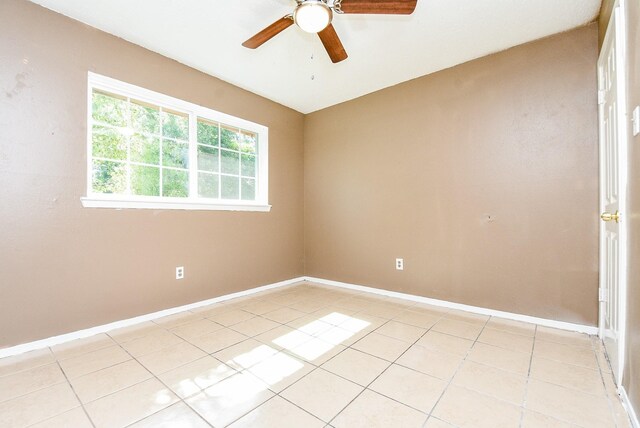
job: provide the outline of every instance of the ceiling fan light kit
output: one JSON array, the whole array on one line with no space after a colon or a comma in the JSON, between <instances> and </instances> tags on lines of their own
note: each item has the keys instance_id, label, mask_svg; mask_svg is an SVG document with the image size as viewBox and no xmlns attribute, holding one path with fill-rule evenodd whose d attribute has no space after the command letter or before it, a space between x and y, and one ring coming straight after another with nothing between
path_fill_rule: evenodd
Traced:
<instances>
[{"instance_id":1,"label":"ceiling fan light kit","mask_svg":"<svg viewBox=\"0 0 640 428\"><path fill-rule=\"evenodd\" d=\"M294 23L304 31L310 33L317 33L323 30L331 23L333 16L332 9L325 3L321 0L309 0L300 4L295 10L293 14Z\"/></svg>"},{"instance_id":2,"label":"ceiling fan light kit","mask_svg":"<svg viewBox=\"0 0 640 428\"><path fill-rule=\"evenodd\" d=\"M293 13L284 16L243 43L246 48L255 49L289 27L294 23L304 31L311 33L317 33L331 60L335 63L345 60L348 56L332 24L333 14L378 14L409 15L413 13L417 4L417 0L296 0L296 5Z\"/></svg>"}]
</instances>

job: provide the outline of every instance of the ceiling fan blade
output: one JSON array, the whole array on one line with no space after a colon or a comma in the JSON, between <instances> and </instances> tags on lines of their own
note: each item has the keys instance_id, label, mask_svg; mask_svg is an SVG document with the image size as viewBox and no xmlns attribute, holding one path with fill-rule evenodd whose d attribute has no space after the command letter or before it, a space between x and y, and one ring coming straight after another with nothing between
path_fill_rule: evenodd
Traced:
<instances>
[{"instance_id":1,"label":"ceiling fan blade","mask_svg":"<svg viewBox=\"0 0 640 428\"><path fill-rule=\"evenodd\" d=\"M417 0L342 0L341 5L341 12L355 14L393 14L408 15L412 14L415 9L417 4Z\"/></svg>"},{"instance_id":2,"label":"ceiling fan blade","mask_svg":"<svg viewBox=\"0 0 640 428\"><path fill-rule=\"evenodd\" d=\"M275 36L286 29L294 23L294 22L290 15L286 15L288 16L283 17L245 41L242 45L247 48L253 49L257 48Z\"/></svg>"},{"instance_id":3,"label":"ceiling fan blade","mask_svg":"<svg viewBox=\"0 0 640 428\"><path fill-rule=\"evenodd\" d=\"M348 56L333 26L334 25L329 24L326 28L318 33L318 35L328 54L330 58L333 63L337 63L346 59Z\"/></svg>"}]
</instances>

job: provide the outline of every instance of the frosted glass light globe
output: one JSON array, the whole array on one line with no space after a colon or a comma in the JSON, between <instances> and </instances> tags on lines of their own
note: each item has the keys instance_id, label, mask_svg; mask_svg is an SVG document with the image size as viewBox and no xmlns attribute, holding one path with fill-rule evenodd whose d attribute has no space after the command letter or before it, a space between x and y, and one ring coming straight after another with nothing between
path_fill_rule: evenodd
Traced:
<instances>
[{"instance_id":1,"label":"frosted glass light globe","mask_svg":"<svg viewBox=\"0 0 640 428\"><path fill-rule=\"evenodd\" d=\"M311 33L317 33L323 30L331 23L333 12L325 3L319 0L308 0L298 6L293 15L294 21L303 31Z\"/></svg>"}]
</instances>

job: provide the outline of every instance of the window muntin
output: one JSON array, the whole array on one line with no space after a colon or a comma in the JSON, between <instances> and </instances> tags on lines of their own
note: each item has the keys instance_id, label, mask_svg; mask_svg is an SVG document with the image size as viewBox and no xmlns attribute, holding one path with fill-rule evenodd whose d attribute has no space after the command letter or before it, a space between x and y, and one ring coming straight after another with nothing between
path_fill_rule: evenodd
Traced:
<instances>
[{"instance_id":1,"label":"window muntin","mask_svg":"<svg viewBox=\"0 0 640 428\"><path fill-rule=\"evenodd\" d=\"M234 209L240 206L256 206L267 207L267 128L256 124L94 74L90 74L89 161L88 199L119 200L126 202L164 202L194 204L198 206L211 205L215 209Z\"/></svg>"}]
</instances>

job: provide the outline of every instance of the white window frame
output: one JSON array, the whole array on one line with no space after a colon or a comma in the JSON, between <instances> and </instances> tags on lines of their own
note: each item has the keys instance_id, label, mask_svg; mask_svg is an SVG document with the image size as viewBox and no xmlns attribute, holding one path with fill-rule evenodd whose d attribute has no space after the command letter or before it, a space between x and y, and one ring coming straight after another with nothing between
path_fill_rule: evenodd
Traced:
<instances>
[{"instance_id":1,"label":"white window frame","mask_svg":"<svg viewBox=\"0 0 640 428\"><path fill-rule=\"evenodd\" d=\"M101 75L89 71L88 76L87 116L87 189L86 196L81 198L83 207L124 209L129 208L156 209L211 210L254 211L269 212L271 207L268 202L268 127L185 101ZM105 194L93 192L92 183L92 96L94 89L112 93L180 112L189 115L189 196L185 198L173 197ZM256 186L256 201L199 198L197 191L197 118L200 118L258 134Z\"/></svg>"}]
</instances>

